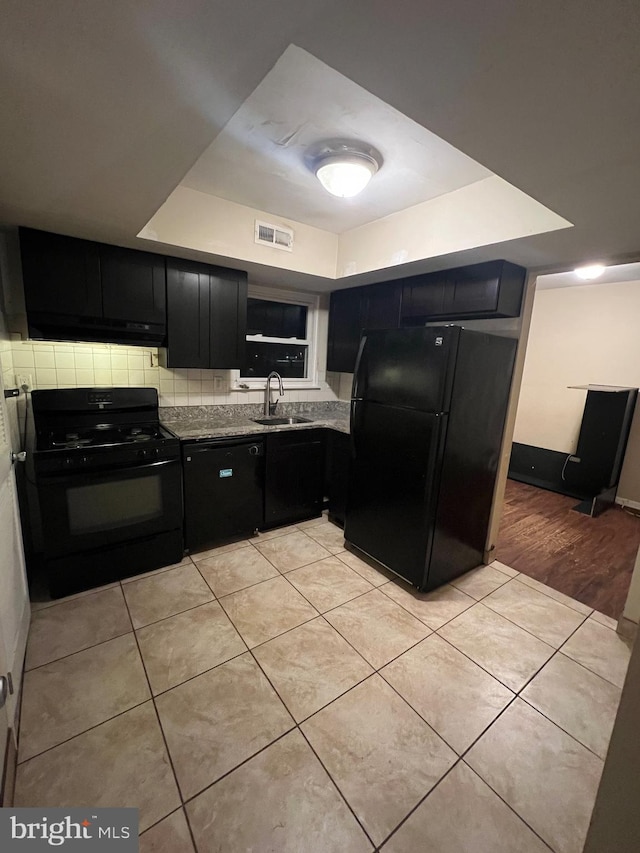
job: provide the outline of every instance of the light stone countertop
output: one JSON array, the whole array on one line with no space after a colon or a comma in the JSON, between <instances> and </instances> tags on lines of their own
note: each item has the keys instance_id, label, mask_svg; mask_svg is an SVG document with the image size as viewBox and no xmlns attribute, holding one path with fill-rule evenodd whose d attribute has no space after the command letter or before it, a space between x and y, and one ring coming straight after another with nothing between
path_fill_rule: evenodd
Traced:
<instances>
[{"instance_id":1,"label":"light stone countertop","mask_svg":"<svg viewBox=\"0 0 640 853\"><path fill-rule=\"evenodd\" d=\"M310 423L265 426L254 422L252 418L263 417L262 406L247 404L220 406L201 406L160 409L160 419L163 425L182 440L198 440L269 434L275 432L316 428L329 428L345 434L349 434L349 404L337 400L336 403L294 404L279 405L275 415L284 417L297 416L308 418Z\"/></svg>"}]
</instances>

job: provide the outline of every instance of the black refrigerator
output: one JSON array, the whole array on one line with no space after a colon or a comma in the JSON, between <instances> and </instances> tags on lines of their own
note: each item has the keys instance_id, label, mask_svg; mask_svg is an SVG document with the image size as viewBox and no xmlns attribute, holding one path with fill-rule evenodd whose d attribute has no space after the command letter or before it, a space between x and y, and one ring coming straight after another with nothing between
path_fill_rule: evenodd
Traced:
<instances>
[{"instance_id":1,"label":"black refrigerator","mask_svg":"<svg viewBox=\"0 0 640 853\"><path fill-rule=\"evenodd\" d=\"M454 326L364 331L356 364L351 405L351 445L350 474L345 522L345 540L421 590L430 590L482 563L515 358L517 341L509 337L477 332Z\"/></svg>"}]
</instances>

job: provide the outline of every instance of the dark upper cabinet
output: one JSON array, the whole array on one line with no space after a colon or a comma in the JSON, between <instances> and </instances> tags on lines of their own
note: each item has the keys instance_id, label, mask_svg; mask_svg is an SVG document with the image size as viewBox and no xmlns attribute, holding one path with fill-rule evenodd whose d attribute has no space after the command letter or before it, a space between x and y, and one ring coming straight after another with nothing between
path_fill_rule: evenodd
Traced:
<instances>
[{"instance_id":1,"label":"dark upper cabinet","mask_svg":"<svg viewBox=\"0 0 640 853\"><path fill-rule=\"evenodd\" d=\"M310 429L272 434L266 436L265 513L265 526L270 527L320 515L323 507L325 450L324 445L324 430Z\"/></svg>"},{"instance_id":2,"label":"dark upper cabinet","mask_svg":"<svg viewBox=\"0 0 640 853\"><path fill-rule=\"evenodd\" d=\"M41 318L35 315L61 314L88 317L102 316L102 305L99 252L97 243L25 228L20 228L20 240L26 307L29 320Z\"/></svg>"},{"instance_id":3,"label":"dark upper cabinet","mask_svg":"<svg viewBox=\"0 0 640 853\"><path fill-rule=\"evenodd\" d=\"M353 372L359 345L360 335L363 325L363 303L359 287L346 290L332 292L330 300L329 323L327 360L327 370L338 372Z\"/></svg>"},{"instance_id":4,"label":"dark upper cabinet","mask_svg":"<svg viewBox=\"0 0 640 853\"><path fill-rule=\"evenodd\" d=\"M245 273L178 259L167 259L167 299L168 319L167 342L167 366L193 368L239 368L243 362L246 333L247 278Z\"/></svg>"},{"instance_id":5,"label":"dark upper cabinet","mask_svg":"<svg viewBox=\"0 0 640 853\"><path fill-rule=\"evenodd\" d=\"M402 321L409 321L414 317L419 322L422 317L431 315L440 316L444 310L447 279L446 273L433 273L414 277L403 280L402 291Z\"/></svg>"},{"instance_id":6,"label":"dark upper cabinet","mask_svg":"<svg viewBox=\"0 0 640 853\"><path fill-rule=\"evenodd\" d=\"M520 313L526 274L525 269L505 261L499 260L417 276L403 280L401 325L420 325L428 321L455 319L474 319L508 317L517 317Z\"/></svg>"},{"instance_id":7,"label":"dark upper cabinet","mask_svg":"<svg viewBox=\"0 0 640 853\"><path fill-rule=\"evenodd\" d=\"M164 256L106 245L100 245L100 262L102 286L103 312L105 317L143 323L155 323L164 324L166 319L166 294L165 261Z\"/></svg>"},{"instance_id":8,"label":"dark upper cabinet","mask_svg":"<svg viewBox=\"0 0 640 853\"><path fill-rule=\"evenodd\" d=\"M362 329L398 328L399 322L401 287L399 282L385 283L332 292L330 305L327 370L339 372L353 372L358 351Z\"/></svg>"},{"instance_id":9,"label":"dark upper cabinet","mask_svg":"<svg viewBox=\"0 0 640 853\"><path fill-rule=\"evenodd\" d=\"M136 344L162 344L166 333L166 289L164 256L106 245L30 229L20 228L20 239L26 306L30 337L39 339L76 340Z\"/></svg>"}]
</instances>

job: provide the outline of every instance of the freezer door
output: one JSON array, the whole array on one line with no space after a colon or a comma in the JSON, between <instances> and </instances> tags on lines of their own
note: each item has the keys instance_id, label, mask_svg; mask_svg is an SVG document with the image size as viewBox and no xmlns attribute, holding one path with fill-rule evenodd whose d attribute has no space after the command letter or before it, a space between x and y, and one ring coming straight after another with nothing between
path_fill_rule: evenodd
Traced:
<instances>
[{"instance_id":1,"label":"freezer door","mask_svg":"<svg viewBox=\"0 0 640 853\"><path fill-rule=\"evenodd\" d=\"M364 331L357 363L353 398L393 406L409 408L427 412L448 412L460 328L451 326Z\"/></svg>"},{"instance_id":2,"label":"freezer door","mask_svg":"<svg viewBox=\"0 0 640 853\"><path fill-rule=\"evenodd\" d=\"M431 540L446 416L364 402L352 402L351 466L345 526L346 540L419 588L425 586L431 548Z\"/></svg>"}]
</instances>

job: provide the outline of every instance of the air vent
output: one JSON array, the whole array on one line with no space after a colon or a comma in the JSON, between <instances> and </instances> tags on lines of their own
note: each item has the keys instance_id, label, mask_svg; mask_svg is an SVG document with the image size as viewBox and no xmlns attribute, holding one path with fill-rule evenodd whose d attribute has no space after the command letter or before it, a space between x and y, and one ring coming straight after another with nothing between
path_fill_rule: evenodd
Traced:
<instances>
[{"instance_id":1,"label":"air vent","mask_svg":"<svg viewBox=\"0 0 640 853\"><path fill-rule=\"evenodd\" d=\"M263 222L255 220L255 243L289 251L293 251L293 241L294 235L293 230L285 227Z\"/></svg>"}]
</instances>

